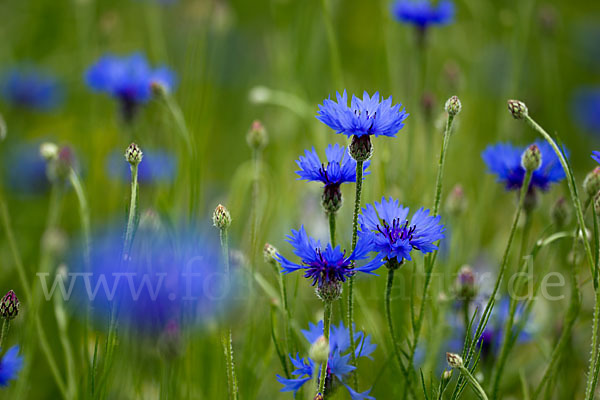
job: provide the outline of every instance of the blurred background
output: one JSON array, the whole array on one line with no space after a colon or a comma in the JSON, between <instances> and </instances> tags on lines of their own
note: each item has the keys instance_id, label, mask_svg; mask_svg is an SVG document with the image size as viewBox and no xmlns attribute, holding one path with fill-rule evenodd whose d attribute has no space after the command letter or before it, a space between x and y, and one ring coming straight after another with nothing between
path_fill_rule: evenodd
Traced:
<instances>
[{"instance_id":1,"label":"blurred background","mask_svg":"<svg viewBox=\"0 0 600 400\"><path fill-rule=\"evenodd\" d=\"M444 102L453 94L463 102L448 152L443 202L458 183L469 206L459 214L446 210L441 214L448 231L439 262L421 347L424 376L438 376L446 365L444 342L453 336L451 314L456 312L451 299L456 272L467 263L478 271L491 271L493 281L507 237L516 198L487 173L480 154L487 145L503 140L523 147L537 139L535 132L507 112L506 99L524 100L535 120L565 143L579 184L596 165L589 157L600 138L600 12L595 1L494 1L456 0L453 22L423 30L394 19L390 1L328 0L119 0L11 0L0 2L0 133L1 188L30 284L36 281L50 207L58 212L59 237L68 249L82 240L77 196L67 187L54 209L44 160L39 155L39 144L49 141L70 148L88 200L93 232L109 223L125 224L130 195L128 165L121 155L133 140L144 150L147 171L140 177L139 212L152 211L164 225L188 224L219 237L209 221L216 204L226 204L233 218L230 234L232 251L249 269L247 286L252 298L234 307L233 337L241 399L291 398L274 378L283 371L272 342L270 313L276 301L264 287L277 288L277 276L263 259L262 248L267 240L288 257L293 253L284 236L304 223L308 233L327 242L327 221L320 207L321 185L296 180L296 159L313 145L322 158L326 144L348 142L315 119L319 104L337 91L378 93L402 104L410 115L396 138L377 138L362 204L390 196L411 207L431 207L445 115ZM176 356L165 356L154 339L137 340L124 334L105 384L104 399L227 398L225 367L217 330L211 327L186 334ZM90 398L90 359L97 337L102 351L108 330L101 323L88 329L76 313L66 312L66 335L60 335L51 301L40 305L41 326L34 325L5 233L0 236L0 291L15 290L22 303L22 313L12 324L9 345L19 344L26 357L22 375L0 394L1 398L52 399L62 396L37 340L37 331L44 328L61 373L67 374L63 339L70 341L75 352L73 373L79 398ZM177 77L167 101L154 97L139 107L132 119L125 118L116 99L90 89L85 72L105 53L124 56L137 52L145 56L152 67L167 66ZM569 284L555 291L563 301L536 301L532 334L511 352L502 385L505 398L524 398L522 386L537 387L562 328L570 294ZM357 327L369 334L378 346L372 359L359 362L361 386L377 399L398 398L403 394L386 329L383 308L384 276L357 279ZM589 355L593 293L587 269L579 265L583 303L549 398L582 398ZM319 320L323 307L306 280L294 273L286 278L300 350L308 346L298 331ZM408 335L410 286L413 264L399 272L394 308L399 337ZM552 204L569 193L564 182L542 195L532 218L531 242L547 232ZM343 248L350 248L353 186L343 187L345 203L338 217L338 238ZM569 243L542 252L535 262L552 271L568 271ZM255 119L263 122L269 142L257 156L245 138ZM282 334L281 315L274 311L274 330ZM485 381L490 369L484 357L479 377ZM194 143L194 152L185 140L185 126ZM342 314L337 309L332 322L338 323ZM516 254L508 269L517 269ZM468 389L463 397L476 398Z\"/></svg>"}]
</instances>

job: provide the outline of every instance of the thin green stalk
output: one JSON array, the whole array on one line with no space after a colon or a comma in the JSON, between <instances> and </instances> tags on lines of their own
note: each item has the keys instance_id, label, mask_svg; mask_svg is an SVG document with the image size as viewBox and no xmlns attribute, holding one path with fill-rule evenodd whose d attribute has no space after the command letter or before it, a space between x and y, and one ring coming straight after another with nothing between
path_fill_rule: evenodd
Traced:
<instances>
[{"instance_id":1,"label":"thin green stalk","mask_svg":"<svg viewBox=\"0 0 600 400\"><path fill-rule=\"evenodd\" d=\"M128 259L131 248L136 224L137 215L138 193L138 165L134 163L130 163L131 175L131 191L130 204L124 244L124 254Z\"/></svg>"},{"instance_id":2,"label":"thin green stalk","mask_svg":"<svg viewBox=\"0 0 600 400\"><path fill-rule=\"evenodd\" d=\"M75 171L72 168L69 175L69 180L75 191L78 201L81 221L82 231L84 238L84 260L87 272L91 270L90 251L91 253L91 237L90 218L90 214L87 199L80 180Z\"/></svg>"},{"instance_id":3,"label":"thin green stalk","mask_svg":"<svg viewBox=\"0 0 600 400\"><path fill-rule=\"evenodd\" d=\"M238 397L238 391L234 360L231 329L227 329L222 338L225 356L226 356L227 367L228 385L229 395L231 399L236 400ZM228 234L227 227L220 228L220 241L223 257L224 267L229 280L230 278L229 246L228 243Z\"/></svg>"},{"instance_id":4,"label":"thin green stalk","mask_svg":"<svg viewBox=\"0 0 600 400\"><path fill-rule=\"evenodd\" d=\"M330 233L330 240L332 247L335 247L336 223L336 213L332 212L328 212L329 229Z\"/></svg>"},{"instance_id":5,"label":"thin green stalk","mask_svg":"<svg viewBox=\"0 0 600 400\"><path fill-rule=\"evenodd\" d=\"M595 389L597 378L595 375L596 369L596 365L598 362L598 333L600 317L600 291L596 291L595 296L595 302L592 327L592 339L590 361L587 375L586 392L585 400L594 398Z\"/></svg>"},{"instance_id":6,"label":"thin green stalk","mask_svg":"<svg viewBox=\"0 0 600 400\"><path fill-rule=\"evenodd\" d=\"M469 382L472 386L474 390L479 397L484 400L488 400L488 398L484 390L479 383L473 376L468 369L463 366L462 365L459 369L462 375L464 375Z\"/></svg>"},{"instance_id":7,"label":"thin green stalk","mask_svg":"<svg viewBox=\"0 0 600 400\"><path fill-rule=\"evenodd\" d=\"M293 342L293 336L291 327L292 323L292 318L287 298L287 285L283 275L277 268L276 264L274 264L274 270L278 277L278 281L280 290L281 303L283 308L283 312L285 316L286 336L285 340L288 348L288 352L293 354L295 350Z\"/></svg>"},{"instance_id":8,"label":"thin green stalk","mask_svg":"<svg viewBox=\"0 0 600 400\"><path fill-rule=\"evenodd\" d=\"M286 357L284 353L279 346L279 342L276 335L275 327L276 323L275 318L275 307L273 306L271 307L270 318L271 336L277 354L281 364L284 371L285 376L288 380L290 378L290 374L287 363Z\"/></svg>"},{"instance_id":9,"label":"thin green stalk","mask_svg":"<svg viewBox=\"0 0 600 400\"><path fill-rule=\"evenodd\" d=\"M425 280L422 299L419 310L416 322L413 326L413 341L410 347L410 351L408 363L408 370L412 371L414 358L421 331L424 316L426 299L435 263L435 257L429 254L425 260ZM441 199L443 178L447 151L451 132L454 115L448 114L447 122L445 128L444 137L440 151L434 198L434 202L433 215L437 217L439 210Z\"/></svg>"},{"instance_id":10,"label":"thin green stalk","mask_svg":"<svg viewBox=\"0 0 600 400\"><path fill-rule=\"evenodd\" d=\"M324 301L324 337L329 345L329 336L331 317L332 305L330 301ZM325 384L327 376L328 361L324 361L326 362L322 363L319 384L319 388L318 393L325 394Z\"/></svg>"},{"instance_id":11,"label":"thin green stalk","mask_svg":"<svg viewBox=\"0 0 600 400\"><path fill-rule=\"evenodd\" d=\"M10 322L8 319L4 319L0 335L0 350L2 347L2 345L7 335L9 330Z\"/></svg>"},{"instance_id":12,"label":"thin green stalk","mask_svg":"<svg viewBox=\"0 0 600 400\"><path fill-rule=\"evenodd\" d=\"M356 186L353 218L352 233L352 252L355 249L357 241L358 217L360 211L363 175L363 161L357 161L356 170ZM354 331L354 322L353 307L354 303L353 294L354 276L351 276L348 281L348 298L347 321L349 329L351 354L351 365L356 366ZM353 375L354 386L357 387L359 383L355 372Z\"/></svg>"}]
</instances>

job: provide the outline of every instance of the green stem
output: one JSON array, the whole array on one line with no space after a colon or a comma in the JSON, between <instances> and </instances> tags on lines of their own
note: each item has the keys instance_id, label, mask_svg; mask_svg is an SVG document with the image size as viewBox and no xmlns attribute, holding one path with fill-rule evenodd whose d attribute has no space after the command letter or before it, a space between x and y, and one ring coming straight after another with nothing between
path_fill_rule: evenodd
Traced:
<instances>
[{"instance_id":1,"label":"green stem","mask_svg":"<svg viewBox=\"0 0 600 400\"><path fill-rule=\"evenodd\" d=\"M234 360L232 338L232 334L231 329L227 329L222 338L225 356L226 356L227 367L228 385L229 394L231 399L236 400L238 395L237 379L236 377ZM229 249L228 240L228 233L227 228L220 229L220 241L225 271L229 280L231 279L230 274Z\"/></svg>"},{"instance_id":2,"label":"green stem","mask_svg":"<svg viewBox=\"0 0 600 400\"><path fill-rule=\"evenodd\" d=\"M358 217L360 211L363 175L363 161L357 161L356 168L356 187L352 230L352 252L355 249L357 241ZM356 366L354 331L354 322L353 307L354 303L353 294L354 276L351 276L348 281L348 300L347 321L349 330L351 350L351 362L353 366ZM357 387L358 383L357 375L355 372L353 375L354 386Z\"/></svg>"},{"instance_id":3,"label":"green stem","mask_svg":"<svg viewBox=\"0 0 600 400\"><path fill-rule=\"evenodd\" d=\"M464 375L480 398L484 400L488 400L488 398L484 390L479 383L473 376L468 369L463 366L459 367L460 373Z\"/></svg>"},{"instance_id":4,"label":"green stem","mask_svg":"<svg viewBox=\"0 0 600 400\"><path fill-rule=\"evenodd\" d=\"M0 350L2 347L2 345L7 335L9 330L10 322L8 319L4 319L0 335Z\"/></svg>"},{"instance_id":5,"label":"green stem","mask_svg":"<svg viewBox=\"0 0 600 400\"><path fill-rule=\"evenodd\" d=\"M592 339L590 361L587 375L586 392L585 400L594 398L595 389L597 378L595 375L596 365L598 362L598 334L600 315L600 291L597 291L595 295L595 302L592 327Z\"/></svg>"},{"instance_id":6,"label":"green stem","mask_svg":"<svg viewBox=\"0 0 600 400\"><path fill-rule=\"evenodd\" d=\"M75 171L72 168L69 175L69 180L75 191L79 205L82 230L84 238L84 259L87 271L91 271L91 259L90 261L91 243L90 214L87 200L80 180Z\"/></svg>"},{"instance_id":7,"label":"green stem","mask_svg":"<svg viewBox=\"0 0 600 400\"><path fill-rule=\"evenodd\" d=\"M138 165L132 164L130 165L131 173L131 194L129 211L124 246L124 254L128 260L132 244L133 238L133 234L135 229L137 213L138 179Z\"/></svg>"},{"instance_id":8,"label":"green stem","mask_svg":"<svg viewBox=\"0 0 600 400\"><path fill-rule=\"evenodd\" d=\"M409 371L412 370L414 358L421 331L424 315L427 296L435 263L435 257L429 254L425 260L426 268L426 273L422 300L420 305L417 319L415 324L413 324L413 340L409 355L408 366ZM440 151L438 166L438 171L436 181L436 187L434 197L434 202L433 215L437 217L439 210L441 199L443 178L445 166L447 149L448 148L454 116L448 113L447 123L445 128L444 137Z\"/></svg>"},{"instance_id":9,"label":"green stem","mask_svg":"<svg viewBox=\"0 0 600 400\"><path fill-rule=\"evenodd\" d=\"M329 224L330 238L331 245L335 248L335 244L336 226L336 213L332 212L329 212L328 215Z\"/></svg>"},{"instance_id":10,"label":"green stem","mask_svg":"<svg viewBox=\"0 0 600 400\"><path fill-rule=\"evenodd\" d=\"M330 301L324 301L324 336L329 346L329 336L332 306ZM324 395L325 391L325 384L327 376L328 361L324 361L326 362L322 363L319 384L319 388L318 392Z\"/></svg>"}]
</instances>

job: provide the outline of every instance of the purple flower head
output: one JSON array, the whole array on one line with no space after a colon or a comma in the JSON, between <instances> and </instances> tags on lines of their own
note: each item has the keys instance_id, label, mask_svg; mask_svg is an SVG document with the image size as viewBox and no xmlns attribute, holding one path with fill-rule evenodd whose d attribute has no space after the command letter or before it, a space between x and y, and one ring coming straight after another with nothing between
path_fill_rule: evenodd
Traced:
<instances>
[{"instance_id":1,"label":"purple flower head","mask_svg":"<svg viewBox=\"0 0 600 400\"><path fill-rule=\"evenodd\" d=\"M353 400L360 400L375 399L369 395L370 390L360 393L353 390L345 383L347 376L357 368L351 364L350 339L349 330L341 321L338 326L332 324L329 334L329 354L327 370L326 394L334 387L341 384L346 387ZM296 369L291 373L298 378L287 379L277 374L277 379L283 386L281 392L291 391L295 394L304 384L312 379L315 373L320 374L320 367L315 369L315 362L308 357L301 359L298 353L294 359L290 354L290 360ZM355 331L354 337L356 345L355 358L365 357L370 358L377 345L371 343L371 338L360 331ZM309 330L302 330L303 335L310 344L314 343L325 334L322 320L317 325L309 323Z\"/></svg>"},{"instance_id":2,"label":"purple flower head","mask_svg":"<svg viewBox=\"0 0 600 400\"><path fill-rule=\"evenodd\" d=\"M294 254L301 258L301 264L293 263L278 253L275 257L281 264L283 273L288 273L299 270L305 271L305 277L312 280L312 286L316 285L320 288L327 284L345 282L346 278L353 276L357 271L371 274L385 262L378 257L361 266L353 266L353 262L366 259L371 251L370 237L358 241L355 249L349 256L338 246L334 248L329 244L323 249L320 242L308 236L303 225L299 231L292 230L292 234L287 236L287 240L294 248Z\"/></svg>"},{"instance_id":3,"label":"purple flower head","mask_svg":"<svg viewBox=\"0 0 600 400\"><path fill-rule=\"evenodd\" d=\"M431 25L446 25L452 23L454 16L454 2L447 0L442 0L433 5L431 0L398 0L392 4L392 13L396 20L403 23L411 24L421 29L424 29Z\"/></svg>"},{"instance_id":4,"label":"purple flower head","mask_svg":"<svg viewBox=\"0 0 600 400\"><path fill-rule=\"evenodd\" d=\"M398 131L403 128L405 119L408 115L400 104L392 105L392 97L383 100L377 91L371 98L365 90L362 100L353 95L350 106L348 106L348 98L345 89L343 94L336 93L337 103L328 97L319 108L317 119L336 131L349 137L354 136L359 137L367 135L395 137Z\"/></svg>"},{"instance_id":5,"label":"purple flower head","mask_svg":"<svg viewBox=\"0 0 600 400\"><path fill-rule=\"evenodd\" d=\"M522 186L525 175L525 170L521 164L521 156L528 146L522 147L517 147L507 143L498 143L489 146L482 152L482 158L487 165L490 173L497 175L497 181L504 183L507 190L519 190ZM558 158L550 145L544 141L535 141L541 152L542 163L540 167L533 172L529 190L536 188L543 190L548 190L551 184L558 182L565 178L565 174ZM563 152L567 158L569 153L563 148Z\"/></svg>"},{"instance_id":6,"label":"purple flower head","mask_svg":"<svg viewBox=\"0 0 600 400\"><path fill-rule=\"evenodd\" d=\"M375 202L366 206L359 217L360 230L359 237L368 238L372 246L372 250L378 252L380 256L390 260L396 259L397 263L402 263L404 259L411 260L411 253L414 248L423 253L428 253L438 249L436 242L444 238L445 227L440 224L440 216L430 216L428 210L421 208L415 212L410 221L408 220L409 208L399 205L398 201L391 198L387 200L383 197L380 203Z\"/></svg>"},{"instance_id":7,"label":"purple flower head","mask_svg":"<svg viewBox=\"0 0 600 400\"><path fill-rule=\"evenodd\" d=\"M356 181L356 161L350 157L346 148L337 144L333 145L329 144L325 151L327 159L327 164L321 161L313 146L312 150L305 150L305 155L300 157L296 162L301 169L295 172L299 175L299 180L316 181L322 182L325 186L338 185L344 183ZM367 175L371 172L366 171L370 164L370 161L366 161L363 166L363 175Z\"/></svg>"},{"instance_id":8,"label":"purple flower head","mask_svg":"<svg viewBox=\"0 0 600 400\"><path fill-rule=\"evenodd\" d=\"M0 93L6 102L14 106L41 111L49 111L55 108L62 102L63 94L61 87L55 77L33 66L25 65L11 70L5 73L0 80Z\"/></svg>"},{"instance_id":9,"label":"purple flower head","mask_svg":"<svg viewBox=\"0 0 600 400\"><path fill-rule=\"evenodd\" d=\"M22 368L23 364L23 357L19 355L19 346L12 346L0 360L0 387L4 387L8 385L10 381L16 379L18 374Z\"/></svg>"}]
</instances>

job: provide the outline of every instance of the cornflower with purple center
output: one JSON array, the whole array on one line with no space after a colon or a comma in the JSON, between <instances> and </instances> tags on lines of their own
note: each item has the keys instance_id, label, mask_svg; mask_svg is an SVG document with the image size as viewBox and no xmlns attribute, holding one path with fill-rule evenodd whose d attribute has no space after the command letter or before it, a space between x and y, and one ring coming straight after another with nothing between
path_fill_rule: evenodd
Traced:
<instances>
[{"instance_id":1,"label":"cornflower with purple center","mask_svg":"<svg viewBox=\"0 0 600 400\"><path fill-rule=\"evenodd\" d=\"M296 160L300 170L296 171L300 180L315 181L322 182L324 186L322 198L322 205L327 213L336 213L342 205L342 194L340 188L341 183L356 182L356 162L348 153L347 148L338 144L333 145L329 144L325 151L327 160L327 164L321 161L313 146L312 150L305 150L305 155ZM368 175L367 169L370 165L370 161L366 161L363 166L363 175Z\"/></svg>"},{"instance_id":2,"label":"cornflower with purple center","mask_svg":"<svg viewBox=\"0 0 600 400\"><path fill-rule=\"evenodd\" d=\"M390 197L387 201L384 196L380 202L375 202L366 206L359 217L360 230L359 237L371 242L372 250L378 252L380 257L386 259L389 268L398 268L405 260L411 260L411 253L414 248L422 253L428 253L438 249L436 242L444 238L445 227L440 224L440 216L433 216L429 214L429 210L422 208L416 211L409 222L408 218L409 208L399 205L398 200L394 200Z\"/></svg>"},{"instance_id":3,"label":"cornflower with purple center","mask_svg":"<svg viewBox=\"0 0 600 400\"><path fill-rule=\"evenodd\" d=\"M370 389L361 393L355 391L344 382L349 374L357 368L350 363L351 354L350 345L350 332L341 321L338 326L332 324L329 334L329 349L327 367L325 391L323 394L327 397L332 395L335 391L343 385L348 391L353 400L374 400L375 398L369 395ZM291 373L298 378L287 379L277 374L277 381L283 385L281 392L293 392L295 397L297 392L303 385L311 380L316 376L320 376L320 368L315 368L316 362L309 357L301 358L298 352L295 358L290 354L289 358L296 369ZM377 346L371 343L371 337L358 330L354 335L354 340L357 345L354 354L356 358L365 357L372 359L371 355ZM316 325L309 322L309 329L301 331L308 342L313 345L324 337L324 324L322 320Z\"/></svg>"},{"instance_id":4,"label":"cornflower with purple center","mask_svg":"<svg viewBox=\"0 0 600 400\"><path fill-rule=\"evenodd\" d=\"M319 108L317 119L333 129L339 134L343 134L352 139L350 147L350 154L356 161L366 161L372 154L371 136L382 136L395 137L399 130L403 128L405 119L408 115L400 103L393 106L391 96L386 99L381 98L377 91L372 97L365 91L361 100L353 94L349 107L347 93L344 89L344 94L336 93L337 102L327 98Z\"/></svg>"}]
</instances>

